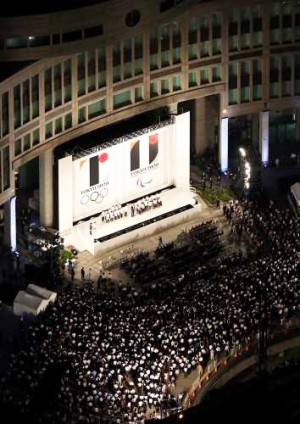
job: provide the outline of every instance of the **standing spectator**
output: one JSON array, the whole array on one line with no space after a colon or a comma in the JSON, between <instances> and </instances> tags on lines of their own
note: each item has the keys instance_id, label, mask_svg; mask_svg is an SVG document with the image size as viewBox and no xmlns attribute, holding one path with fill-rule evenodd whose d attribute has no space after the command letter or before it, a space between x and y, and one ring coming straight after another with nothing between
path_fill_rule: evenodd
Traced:
<instances>
[{"instance_id":1,"label":"standing spectator","mask_svg":"<svg viewBox=\"0 0 300 424\"><path fill-rule=\"evenodd\" d=\"M83 266L81 269L81 280L85 280L85 270Z\"/></svg>"},{"instance_id":2,"label":"standing spectator","mask_svg":"<svg viewBox=\"0 0 300 424\"><path fill-rule=\"evenodd\" d=\"M75 272L74 268L71 268L71 272L70 270L71 276L71 280L73 283L74 280Z\"/></svg>"}]
</instances>

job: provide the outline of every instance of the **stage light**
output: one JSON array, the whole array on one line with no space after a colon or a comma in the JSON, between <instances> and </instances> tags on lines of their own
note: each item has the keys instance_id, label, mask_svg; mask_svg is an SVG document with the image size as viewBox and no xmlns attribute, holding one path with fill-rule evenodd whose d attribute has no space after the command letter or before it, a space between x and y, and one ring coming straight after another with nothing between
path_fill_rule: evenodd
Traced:
<instances>
[{"instance_id":1,"label":"stage light","mask_svg":"<svg viewBox=\"0 0 300 424\"><path fill-rule=\"evenodd\" d=\"M180 413L178 417L179 419L183 419L184 416L183 413Z\"/></svg>"},{"instance_id":2,"label":"stage light","mask_svg":"<svg viewBox=\"0 0 300 424\"><path fill-rule=\"evenodd\" d=\"M242 157L245 157L246 155L245 149L241 147L240 146L239 151Z\"/></svg>"}]
</instances>

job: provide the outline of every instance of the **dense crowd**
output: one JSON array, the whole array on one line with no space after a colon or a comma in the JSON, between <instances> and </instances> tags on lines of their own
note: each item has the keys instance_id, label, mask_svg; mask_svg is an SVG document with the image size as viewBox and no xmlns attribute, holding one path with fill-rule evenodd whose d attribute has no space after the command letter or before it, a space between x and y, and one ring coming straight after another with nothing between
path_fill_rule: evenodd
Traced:
<instances>
[{"instance_id":1,"label":"dense crowd","mask_svg":"<svg viewBox=\"0 0 300 424\"><path fill-rule=\"evenodd\" d=\"M300 304L299 287L299 274L300 220L289 210L279 210L272 204L264 210L246 201L228 203L224 209L224 216L234 228L240 228L238 232L233 231L232 237L246 236L252 245L251 256L234 255L230 258L211 256L206 261L200 260L187 261L186 269L173 267L160 282L162 287L159 298L157 288L124 286L117 296L104 290L96 291L92 283L72 287L59 295L56 303L27 328L25 324L16 353L12 355L7 374L2 377L0 390L5 402L30 415L31 422L56 423L140 423L152 415L161 416L165 410L180 405L181 397L175 396L176 378L180 374L188 375L191 370L203 367L217 355L228 352L234 347L251 341L256 334L261 312L262 298L269 322L280 322L299 313ZM52 377L58 375L56 386L52 393L47 389L43 397L41 382L50 368ZM158 253L151 263L152 269L168 258ZM201 245L201 225L195 232L194 246ZM147 263L146 274L148 269L148 256L135 260L135 269L143 269L138 262ZM215 229L207 240L212 247L220 233ZM152 274L153 284L160 276ZM173 245L170 249L175 255Z\"/></svg>"}]
</instances>

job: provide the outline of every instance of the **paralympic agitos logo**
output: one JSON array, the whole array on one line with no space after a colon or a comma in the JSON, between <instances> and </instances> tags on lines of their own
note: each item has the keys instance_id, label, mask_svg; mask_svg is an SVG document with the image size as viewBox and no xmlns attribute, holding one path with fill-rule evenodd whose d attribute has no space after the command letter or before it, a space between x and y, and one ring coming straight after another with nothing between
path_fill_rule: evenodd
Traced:
<instances>
[{"instance_id":1,"label":"paralympic agitos logo","mask_svg":"<svg viewBox=\"0 0 300 424\"><path fill-rule=\"evenodd\" d=\"M150 184L151 184L152 180L152 178L150 177L144 176L146 177L139 178L137 181L137 185L143 188Z\"/></svg>"}]
</instances>

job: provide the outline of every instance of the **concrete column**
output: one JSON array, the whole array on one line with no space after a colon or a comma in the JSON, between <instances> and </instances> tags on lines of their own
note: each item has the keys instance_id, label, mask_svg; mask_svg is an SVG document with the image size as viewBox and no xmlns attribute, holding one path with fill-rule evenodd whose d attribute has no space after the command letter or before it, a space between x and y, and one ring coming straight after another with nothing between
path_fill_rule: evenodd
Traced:
<instances>
[{"instance_id":1,"label":"concrete column","mask_svg":"<svg viewBox=\"0 0 300 424\"><path fill-rule=\"evenodd\" d=\"M194 142L196 154L201 154L209 147L213 147L215 142L215 121L218 114L218 107L212 98L208 97L203 98L195 99L195 113L194 132L195 138Z\"/></svg>"},{"instance_id":2,"label":"concrete column","mask_svg":"<svg viewBox=\"0 0 300 424\"><path fill-rule=\"evenodd\" d=\"M267 163L269 160L269 111L263 111L259 113L259 150L261 157L262 164L263 163Z\"/></svg>"},{"instance_id":3,"label":"concrete column","mask_svg":"<svg viewBox=\"0 0 300 424\"><path fill-rule=\"evenodd\" d=\"M11 250L13 252L17 250L16 241L16 197L12 197L12 198L6 201L4 205L4 242Z\"/></svg>"},{"instance_id":4,"label":"concrete column","mask_svg":"<svg viewBox=\"0 0 300 424\"><path fill-rule=\"evenodd\" d=\"M228 117L222 117L224 118L220 118L220 124L219 129L220 127L219 144L219 164L222 172L226 171L228 168L228 125L229 121Z\"/></svg>"},{"instance_id":5,"label":"concrete column","mask_svg":"<svg viewBox=\"0 0 300 424\"><path fill-rule=\"evenodd\" d=\"M259 150L259 117L258 113L253 113L251 118L252 120L252 142L255 149Z\"/></svg>"},{"instance_id":6,"label":"concrete column","mask_svg":"<svg viewBox=\"0 0 300 424\"><path fill-rule=\"evenodd\" d=\"M296 108L298 109L295 109L296 126L295 135L296 140L299 141L300 141L300 108Z\"/></svg>"},{"instance_id":7,"label":"concrete column","mask_svg":"<svg viewBox=\"0 0 300 424\"><path fill-rule=\"evenodd\" d=\"M168 109L170 114L177 114L178 112L178 103L176 102L174 103L168 104Z\"/></svg>"},{"instance_id":8,"label":"concrete column","mask_svg":"<svg viewBox=\"0 0 300 424\"><path fill-rule=\"evenodd\" d=\"M40 155L39 160L39 199L40 221L41 225L47 227L51 227L53 224L53 154L52 150L48 150Z\"/></svg>"}]
</instances>

